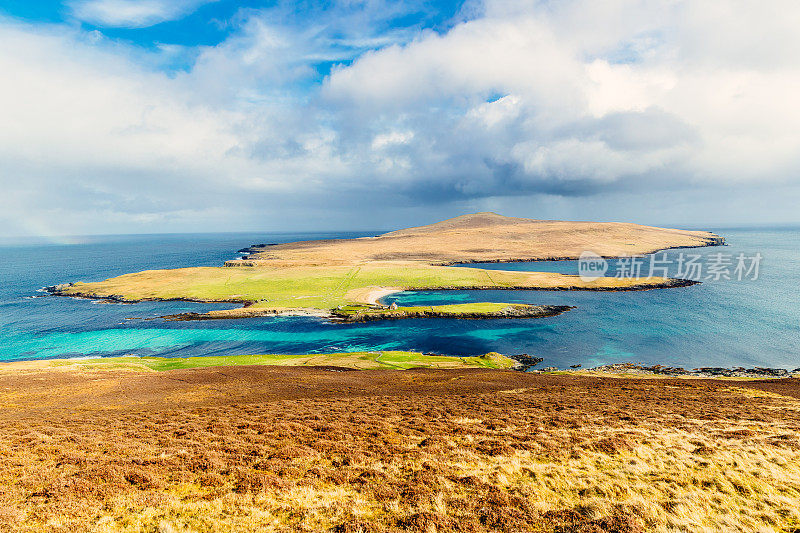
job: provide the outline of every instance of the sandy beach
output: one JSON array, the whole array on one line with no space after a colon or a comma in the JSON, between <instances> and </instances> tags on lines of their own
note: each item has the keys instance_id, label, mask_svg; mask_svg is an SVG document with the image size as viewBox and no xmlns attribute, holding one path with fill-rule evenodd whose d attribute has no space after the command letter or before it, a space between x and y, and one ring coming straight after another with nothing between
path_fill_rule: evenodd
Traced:
<instances>
[{"instance_id":1,"label":"sandy beach","mask_svg":"<svg viewBox=\"0 0 800 533\"><path fill-rule=\"evenodd\" d=\"M365 287L348 293L349 297L353 298L354 301L370 305L379 305L379 300L389 295L401 292L405 289L394 287Z\"/></svg>"}]
</instances>

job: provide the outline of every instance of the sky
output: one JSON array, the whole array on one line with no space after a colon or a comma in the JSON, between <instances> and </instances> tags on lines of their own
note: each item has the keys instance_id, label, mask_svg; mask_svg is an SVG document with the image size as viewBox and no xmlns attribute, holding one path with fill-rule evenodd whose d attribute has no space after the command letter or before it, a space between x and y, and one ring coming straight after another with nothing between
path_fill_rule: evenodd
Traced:
<instances>
[{"instance_id":1,"label":"sky","mask_svg":"<svg viewBox=\"0 0 800 533\"><path fill-rule=\"evenodd\" d=\"M623 221L691 228L800 223L800 3L795 1L679 0L498 0L434 1L334 0L323 2L239 0L0 0L0 236L49 236L87 234L232 231L311 231L394 229L481 210L542 219Z\"/></svg>"}]
</instances>

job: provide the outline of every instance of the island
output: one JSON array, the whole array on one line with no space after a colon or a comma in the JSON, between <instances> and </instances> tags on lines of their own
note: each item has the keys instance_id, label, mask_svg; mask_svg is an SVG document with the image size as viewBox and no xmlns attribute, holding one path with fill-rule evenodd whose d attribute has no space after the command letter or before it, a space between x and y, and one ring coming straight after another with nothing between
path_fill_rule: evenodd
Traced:
<instances>
[{"instance_id":1,"label":"island","mask_svg":"<svg viewBox=\"0 0 800 533\"><path fill-rule=\"evenodd\" d=\"M484 290L511 289L615 291L656 289L693 285L694 281L660 277L630 278L602 277L589 281L567 274L462 268L454 265L473 263L576 259L586 250L604 257L640 255L671 248L723 245L723 238L710 232L660 228L627 223L563 222L510 217L488 212L461 216L433 224L386 233L375 237L306 241L250 247L243 258L227 261L223 266L152 270L128 274L97 282L72 282L48 288L55 295L132 302L151 300L178 300L200 302L225 302L242 304L241 308L168 316L172 319L213 319L259 317L283 314L305 314L350 321L416 317L502 318L554 316L569 309L565 306L527 306L516 304L482 302L421 308L386 309L379 299L395 292L410 290Z\"/></svg>"}]
</instances>

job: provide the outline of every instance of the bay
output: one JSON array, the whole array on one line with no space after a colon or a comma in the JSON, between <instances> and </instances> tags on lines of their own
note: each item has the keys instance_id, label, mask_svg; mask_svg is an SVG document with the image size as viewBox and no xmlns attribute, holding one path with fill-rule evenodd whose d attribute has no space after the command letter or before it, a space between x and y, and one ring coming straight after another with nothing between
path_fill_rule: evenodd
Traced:
<instances>
[{"instance_id":1,"label":"bay","mask_svg":"<svg viewBox=\"0 0 800 533\"><path fill-rule=\"evenodd\" d=\"M339 324L312 317L288 317L192 322L170 322L155 318L165 314L231 307L226 304L198 304L182 302L144 302L136 304L101 304L87 300L43 296L38 288L66 281L96 281L120 274L147 269L221 265L223 261L236 257L238 249L256 243L373 235L369 233L260 233L100 236L74 238L67 242L0 244L0 360L123 355L186 356L407 349L451 355L473 355L494 351L507 354L524 353L544 358L543 366L595 365L618 362L683 366L768 366L794 369L800 365L800 232L797 228L719 229L712 230L726 237L729 246L666 251L659 255L675 276L679 255L699 255L701 264L708 265L720 253L733 259L741 253L749 257L762 254L757 279L703 279L703 283L689 287L639 292L529 291L414 291L393 295L385 300L418 305L479 301L572 305L577 308L557 317L542 319L474 320L421 319L353 324ZM578 273L576 260L463 266L496 269ZM609 275L613 275L617 265L611 260Z\"/></svg>"}]
</instances>

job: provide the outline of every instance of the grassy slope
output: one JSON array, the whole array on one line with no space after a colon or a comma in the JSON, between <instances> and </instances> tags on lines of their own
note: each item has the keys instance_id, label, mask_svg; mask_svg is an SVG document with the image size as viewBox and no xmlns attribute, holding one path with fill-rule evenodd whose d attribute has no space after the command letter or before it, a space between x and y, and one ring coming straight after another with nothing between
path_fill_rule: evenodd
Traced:
<instances>
[{"instance_id":1,"label":"grassy slope","mask_svg":"<svg viewBox=\"0 0 800 533\"><path fill-rule=\"evenodd\" d=\"M77 283L64 289L62 293L66 295L122 296L130 300L155 299L192 299L208 301L228 301L255 302L256 307L276 309L309 308L327 310L343 305L358 303L359 294L367 287L395 287L405 289L470 288L508 288L513 287L559 289L578 289L654 287L665 282L664 278L623 279L602 278L586 284L579 277L552 273L518 272L452 267L440 267L420 264L379 262L352 267L342 266L308 266L277 268L265 267L203 267L147 271L125 275L94 283Z\"/></svg>"},{"instance_id":2,"label":"grassy slope","mask_svg":"<svg viewBox=\"0 0 800 533\"><path fill-rule=\"evenodd\" d=\"M38 361L36 367L90 370L114 370L155 371L208 367L250 365L291 366L333 366L357 369L398 369L402 370L415 367L449 369L474 367L500 369L513 367L516 362L501 355L493 353L472 357L429 356L416 352L394 351L297 355L283 354L195 357L185 358L136 357L119 357L88 359ZM25 363L9 363L9 367L16 365L26 366Z\"/></svg>"},{"instance_id":3,"label":"grassy slope","mask_svg":"<svg viewBox=\"0 0 800 533\"><path fill-rule=\"evenodd\" d=\"M308 264L335 264L385 260L412 260L430 264L446 264L456 262L504 261L525 259L578 258L582 252L589 250L604 256L643 254L670 247L706 245L722 241L719 237L709 232L659 228L634 224L557 221L546 221L502 216L494 213L476 213L447 220L426 226L405 229L370 238L297 242L252 248L254 254L243 261L232 261L231 264L265 261L287 261Z\"/></svg>"},{"instance_id":4,"label":"grassy slope","mask_svg":"<svg viewBox=\"0 0 800 533\"><path fill-rule=\"evenodd\" d=\"M351 531L400 533L409 531L538 532L620 532L798 531L800 519L800 392L793 381L745 384L708 380L603 379L479 370L326 372L294 367L233 367L162 372L0 372L0 532L46 531Z\"/></svg>"}]
</instances>

